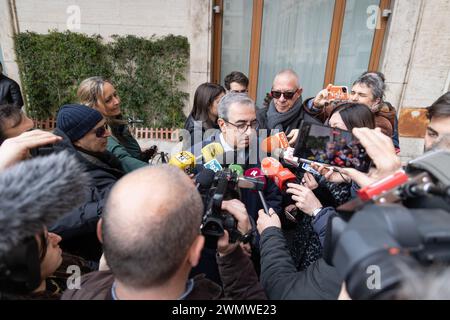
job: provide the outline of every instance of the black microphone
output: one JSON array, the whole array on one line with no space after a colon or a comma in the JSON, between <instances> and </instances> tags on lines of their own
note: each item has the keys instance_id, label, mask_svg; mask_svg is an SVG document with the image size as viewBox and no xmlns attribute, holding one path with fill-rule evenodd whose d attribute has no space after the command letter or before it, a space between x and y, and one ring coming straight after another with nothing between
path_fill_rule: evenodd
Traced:
<instances>
[{"instance_id":1,"label":"black microphone","mask_svg":"<svg viewBox=\"0 0 450 320\"><path fill-rule=\"evenodd\" d=\"M196 177L196 183L197 189L201 188L204 189L210 189L214 181L215 173L215 172L209 169L204 168Z\"/></svg>"}]
</instances>

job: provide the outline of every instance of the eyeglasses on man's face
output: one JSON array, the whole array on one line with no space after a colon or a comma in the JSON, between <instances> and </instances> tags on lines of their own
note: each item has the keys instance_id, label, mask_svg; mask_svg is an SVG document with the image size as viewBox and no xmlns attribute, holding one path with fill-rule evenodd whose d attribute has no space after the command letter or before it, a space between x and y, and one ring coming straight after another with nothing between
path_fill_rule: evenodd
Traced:
<instances>
[{"instance_id":1,"label":"eyeglasses on man's face","mask_svg":"<svg viewBox=\"0 0 450 320\"><path fill-rule=\"evenodd\" d=\"M259 128L259 122L256 120L254 120L248 123L243 123L235 124L223 119L225 122L233 126L241 133L245 133L248 129L250 127L251 129L255 129Z\"/></svg>"},{"instance_id":2,"label":"eyeglasses on man's face","mask_svg":"<svg viewBox=\"0 0 450 320\"><path fill-rule=\"evenodd\" d=\"M275 99L280 99L282 95L283 95L286 100L290 100L294 97L298 90L298 89L294 91L285 91L285 92L273 90L271 92L271 96Z\"/></svg>"}]
</instances>

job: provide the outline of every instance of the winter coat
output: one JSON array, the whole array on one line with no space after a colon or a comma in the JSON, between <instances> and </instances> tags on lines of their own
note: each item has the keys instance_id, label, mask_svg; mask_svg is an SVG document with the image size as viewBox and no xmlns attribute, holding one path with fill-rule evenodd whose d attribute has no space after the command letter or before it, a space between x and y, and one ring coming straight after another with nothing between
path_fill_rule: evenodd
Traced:
<instances>
[{"instance_id":1,"label":"winter coat","mask_svg":"<svg viewBox=\"0 0 450 320\"><path fill-rule=\"evenodd\" d=\"M265 230L261 236L261 276L260 280L269 299L274 300L337 300L343 280L335 268L330 266L322 259L317 260L304 271L298 272L286 247L286 242L282 234L281 228L271 227Z\"/></svg>"},{"instance_id":2,"label":"winter coat","mask_svg":"<svg viewBox=\"0 0 450 320\"><path fill-rule=\"evenodd\" d=\"M246 300L265 300L266 297L249 258L245 256L240 247L237 247L235 251L223 257L217 257L217 262L222 280L223 284L223 291L220 286L201 275L194 277L194 286L191 292L187 295L186 300L214 300L221 299ZM84 275L81 280L81 289L77 290L66 290L62 296L62 300L112 300L112 286L114 282L114 274L110 271L102 271Z\"/></svg>"},{"instance_id":3,"label":"winter coat","mask_svg":"<svg viewBox=\"0 0 450 320\"><path fill-rule=\"evenodd\" d=\"M115 156L119 159L122 165L123 170L128 173L137 169L148 166L148 162L143 161L141 150L140 146L136 140L131 134L127 125L115 125L109 124L110 127L113 134L107 138L107 151L111 152Z\"/></svg>"},{"instance_id":4,"label":"winter coat","mask_svg":"<svg viewBox=\"0 0 450 320\"><path fill-rule=\"evenodd\" d=\"M15 105L21 108L24 104L20 88L17 82L7 77L0 73L0 105L9 104Z\"/></svg>"},{"instance_id":5,"label":"winter coat","mask_svg":"<svg viewBox=\"0 0 450 320\"><path fill-rule=\"evenodd\" d=\"M121 170L120 162L110 152L105 152L102 160L96 157L76 149L64 133L58 129L55 129L54 133L64 138L62 141L56 144L51 148L51 152L58 152L66 150L70 153L75 155L85 168L91 179L91 184L86 187L86 201L82 206L71 211L58 220L48 231L56 233L62 237L61 247L68 252L82 257L88 260L97 260L101 254L101 247L96 236L96 229L97 223L102 214L109 193L113 186L125 173Z\"/></svg>"}]
</instances>

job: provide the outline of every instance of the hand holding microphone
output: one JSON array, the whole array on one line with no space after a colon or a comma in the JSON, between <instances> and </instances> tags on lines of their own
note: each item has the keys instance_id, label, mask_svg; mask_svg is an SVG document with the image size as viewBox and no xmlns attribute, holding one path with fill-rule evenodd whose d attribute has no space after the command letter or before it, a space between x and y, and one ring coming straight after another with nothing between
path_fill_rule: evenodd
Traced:
<instances>
[{"instance_id":1,"label":"hand holding microphone","mask_svg":"<svg viewBox=\"0 0 450 320\"><path fill-rule=\"evenodd\" d=\"M281 229L281 223L280 219L273 209L269 209L269 214L267 214L262 210L261 209L258 213L259 215L257 223L257 229L260 235L261 234L268 228L273 227L275 227Z\"/></svg>"}]
</instances>

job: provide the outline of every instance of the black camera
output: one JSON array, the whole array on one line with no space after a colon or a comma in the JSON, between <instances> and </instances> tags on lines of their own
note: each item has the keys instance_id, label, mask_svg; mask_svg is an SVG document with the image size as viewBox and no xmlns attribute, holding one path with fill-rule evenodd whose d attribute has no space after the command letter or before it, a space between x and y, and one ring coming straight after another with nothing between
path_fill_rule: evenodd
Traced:
<instances>
[{"instance_id":1,"label":"black camera","mask_svg":"<svg viewBox=\"0 0 450 320\"><path fill-rule=\"evenodd\" d=\"M202 234L206 237L207 247L214 247L217 243L217 239L223 235L225 230L229 233L230 243L240 242L247 243L252 240L252 236L256 229L254 225L251 232L243 235L237 228L237 221L232 215L222 210L222 204L223 200L239 199L239 188L244 188L258 190L264 189L264 183L256 179L246 178L239 177L236 172L227 168L225 168L215 173L210 170L206 169L200 172L196 179L198 188L203 200L204 206L204 212L202 220Z\"/></svg>"},{"instance_id":2,"label":"black camera","mask_svg":"<svg viewBox=\"0 0 450 320\"><path fill-rule=\"evenodd\" d=\"M396 173L395 179L387 178L364 191L360 192L366 202L347 222L339 214L329 220L328 231L324 247L324 258L330 264L334 265L345 280L348 293L354 299L375 299L392 297L405 279L406 270L418 267L426 267L437 264L450 264L450 171L448 167L450 163L450 152L439 151L427 154L411 162L405 172ZM393 187L391 181L404 181ZM376 188L380 192L371 194ZM402 174L406 177L401 180Z\"/></svg>"}]
</instances>

